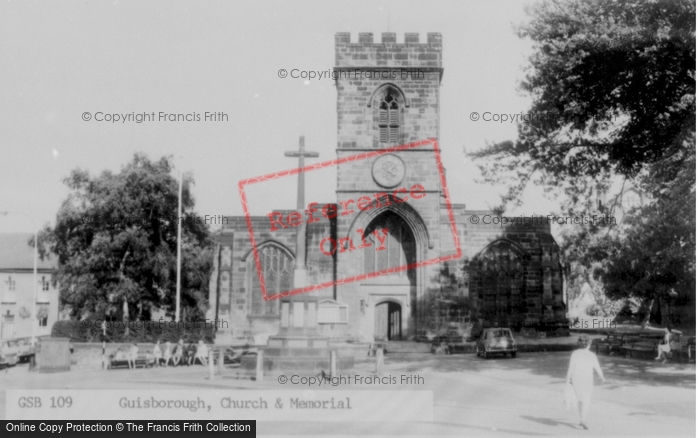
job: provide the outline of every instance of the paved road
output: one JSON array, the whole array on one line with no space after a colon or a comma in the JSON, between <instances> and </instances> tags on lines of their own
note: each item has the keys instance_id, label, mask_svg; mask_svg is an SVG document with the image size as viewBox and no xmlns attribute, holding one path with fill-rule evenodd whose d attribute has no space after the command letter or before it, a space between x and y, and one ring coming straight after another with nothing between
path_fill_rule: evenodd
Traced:
<instances>
[{"instance_id":1,"label":"paved road","mask_svg":"<svg viewBox=\"0 0 700 438\"><path fill-rule=\"evenodd\" d=\"M695 365L673 365L603 356L599 359L608 382L596 385L589 421L590 431L579 430L576 412L567 412L563 406L563 383L570 353L522 353L515 359L480 359L470 355L441 356L413 355L386 356L385 375L410 375L422 376L424 384L408 386L338 386L343 389L432 390L434 395L434 421L405 423L345 422L258 422L259 435L379 436L396 435L431 436L569 436L618 436L622 435L651 436L695 435ZM281 385L274 381L259 382L229 379L213 382L203 379L206 373L204 367L187 367L163 370L74 371L55 375L29 373L24 365L6 371L0 371L0 415L4 418L4 388L15 388L192 389L225 388L236 389L298 389L289 385ZM369 362L357 364L354 373L369 376L373 367ZM389 410L403 408L393 405ZM322 390L338 389L328 386Z\"/></svg>"}]
</instances>

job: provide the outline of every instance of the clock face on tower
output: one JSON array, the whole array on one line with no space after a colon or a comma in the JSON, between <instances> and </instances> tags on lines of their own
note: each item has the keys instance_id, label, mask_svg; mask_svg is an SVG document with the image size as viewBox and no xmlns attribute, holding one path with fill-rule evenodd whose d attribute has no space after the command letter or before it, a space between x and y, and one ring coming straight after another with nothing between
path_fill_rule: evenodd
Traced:
<instances>
[{"instance_id":1,"label":"clock face on tower","mask_svg":"<svg viewBox=\"0 0 700 438\"><path fill-rule=\"evenodd\" d=\"M398 156L391 154L385 154L377 158L372 165L372 174L373 178L377 184L385 188L391 188L397 186L403 181L405 174L405 166L402 160Z\"/></svg>"}]
</instances>

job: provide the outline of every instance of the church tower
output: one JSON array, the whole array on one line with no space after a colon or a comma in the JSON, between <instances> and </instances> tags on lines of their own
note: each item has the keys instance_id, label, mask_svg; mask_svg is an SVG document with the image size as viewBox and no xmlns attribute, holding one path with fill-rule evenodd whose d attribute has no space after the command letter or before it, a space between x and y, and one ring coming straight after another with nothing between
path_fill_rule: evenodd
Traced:
<instances>
[{"instance_id":1,"label":"church tower","mask_svg":"<svg viewBox=\"0 0 700 438\"><path fill-rule=\"evenodd\" d=\"M364 280L336 286L336 300L347 306L348 322L345 327L334 327L333 334L365 341L380 339L398 340L409 338L420 324L425 312L421 305L437 266L403 269L380 275L374 273L411 265L440 256L440 208L442 197L440 179L433 142L439 139L439 89L442 77L442 39L440 33L428 33L426 42L420 43L418 33L405 33L404 43L397 43L396 33L382 33L380 43L374 43L373 33L360 33L358 42L351 42L350 33L337 33L335 37L335 67L338 125L337 155L339 159L360 155L366 157L337 166L337 234L339 241L337 255L337 279L366 275ZM423 141L425 145L384 153L386 149Z\"/></svg>"}]
</instances>

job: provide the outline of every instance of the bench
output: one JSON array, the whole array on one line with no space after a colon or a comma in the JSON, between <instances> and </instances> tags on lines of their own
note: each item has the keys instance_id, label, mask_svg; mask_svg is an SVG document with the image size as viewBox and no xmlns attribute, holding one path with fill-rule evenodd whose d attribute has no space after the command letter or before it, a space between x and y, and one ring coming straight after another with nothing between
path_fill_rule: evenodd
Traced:
<instances>
[{"instance_id":1,"label":"bench","mask_svg":"<svg viewBox=\"0 0 700 438\"><path fill-rule=\"evenodd\" d=\"M671 344L671 350L668 359L675 362L694 362L695 358L695 337L690 337L684 340L679 336L672 339Z\"/></svg>"},{"instance_id":2,"label":"bench","mask_svg":"<svg viewBox=\"0 0 700 438\"><path fill-rule=\"evenodd\" d=\"M624 334L612 333L608 333L606 340L600 340L598 339L593 342L593 345L595 345L595 351L597 355L602 353L610 355L617 354L621 354L625 336Z\"/></svg>"},{"instance_id":3,"label":"bench","mask_svg":"<svg viewBox=\"0 0 700 438\"><path fill-rule=\"evenodd\" d=\"M240 366L242 357L245 355L257 355L257 347L243 346L240 347L214 348L213 352L215 363L218 363L220 355L223 353L224 355L223 360L225 365Z\"/></svg>"},{"instance_id":4,"label":"bench","mask_svg":"<svg viewBox=\"0 0 700 438\"><path fill-rule=\"evenodd\" d=\"M207 359L208 360L210 352L213 356L214 364L218 364L220 357L223 353L224 365L235 365L240 366L241 358L243 355L250 354L255 354L258 348L251 348L247 346L237 347L218 347L208 346ZM202 363L196 355L196 351L192 351L192 365L198 365L196 364L207 365ZM184 359L190 357L189 355L185 355L181 364L184 365L189 364L189 360Z\"/></svg>"},{"instance_id":5,"label":"bench","mask_svg":"<svg viewBox=\"0 0 700 438\"><path fill-rule=\"evenodd\" d=\"M625 333L608 332L605 340L594 340L593 344L596 354L618 355L626 357L645 359L653 359L658 354L657 345L664 337L663 333L655 332L641 333L637 332Z\"/></svg>"},{"instance_id":6,"label":"bench","mask_svg":"<svg viewBox=\"0 0 700 438\"><path fill-rule=\"evenodd\" d=\"M664 340L664 333L660 332L648 332L644 333L627 333L621 334L609 333L607 339L594 341L596 354L602 353L615 354L636 359L644 359L651 360L656 358L658 354L658 344ZM667 359L678 362L693 361L695 356L695 338L691 337L684 341L681 332L674 331L671 338L670 351L667 355Z\"/></svg>"},{"instance_id":7,"label":"bench","mask_svg":"<svg viewBox=\"0 0 700 438\"><path fill-rule=\"evenodd\" d=\"M683 362L690 361L690 353L688 347L691 337L683 341L682 333L675 331L672 334L670 344L670 351L666 353L666 359L675 362Z\"/></svg>"},{"instance_id":8,"label":"bench","mask_svg":"<svg viewBox=\"0 0 700 438\"><path fill-rule=\"evenodd\" d=\"M128 361L129 353L125 351L117 351L117 352L110 354L107 366L108 369L112 369L122 367L129 367ZM155 365L155 358L152 353L139 350L139 352L135 361L135 367L149 368Z\"/></svg>"},{"instance_id":9,"label":"bench","mask_svg":"<svg viewBox=\"0 0 700 438\"><path fill-rule=\"evenodd\" d=\"M657 354L657 342L653 340L643 339L637 337L629 340L627 342L621 349L624 356L639 359L654 359Z\"/></svg>"}]
</instances>

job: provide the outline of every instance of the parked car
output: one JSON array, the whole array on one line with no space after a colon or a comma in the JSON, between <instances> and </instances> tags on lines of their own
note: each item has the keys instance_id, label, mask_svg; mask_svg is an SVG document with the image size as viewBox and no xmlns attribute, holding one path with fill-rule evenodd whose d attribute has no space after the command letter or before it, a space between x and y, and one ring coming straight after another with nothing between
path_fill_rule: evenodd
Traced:
<instances>
[{"instance_id":1,"label":"parked car","mask_svg":"<svg viewBox=\"0 0 700 438\"><path fill-rule=\"evenodd\" d=\"M485 358L488 358L494 355L500 354L505 355L509 354L513 357L516 357L517 351L516 344L511 331L509 328L488 328L483 330L476 344L476 354Z\"/></svg>"},{"instance_id":2,"label":"parked car","mask_svg":"<svg viewBox=\"0 0 700 438\"><path fill-rule=\"evenodd\" d=\"M18 350L18 355L17 362L28 362L35 353L35 348L31 341L31 338L17 338Z\"/></svg>"},{"instance_id":3,"label":"parked car","mask_svg":"<svg viewBox=\"0 0 700 438\"><path fill-rule=\"evenodd\" d=\"M18 345L17 340L11 339L0 340L0 368L3 368L16 365L18 358L18 352L19 348Z\"/></svg>"}]
</instances>

